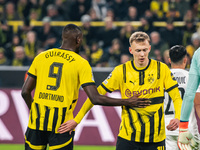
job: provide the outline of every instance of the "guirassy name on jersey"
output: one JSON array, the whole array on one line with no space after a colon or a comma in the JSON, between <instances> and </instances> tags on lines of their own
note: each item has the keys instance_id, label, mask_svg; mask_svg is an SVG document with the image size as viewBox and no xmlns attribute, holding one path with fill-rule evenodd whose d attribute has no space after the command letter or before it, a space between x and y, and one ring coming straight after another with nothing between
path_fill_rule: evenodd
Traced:
<instances>
[{"instance_id":1,"label":"guirassy name on jersey","mask_svg":"<svg viewBox=\"0 0 200 150\"><path fill-rule=\"evenodd\" d=\"M44 55L46 56L44 57L48 58L55 57L59 57L65 59L71 63L71 62L75 61L75 58L71 55L67 53L63 52L50 51Z\"/></svg>"}]
</instances>

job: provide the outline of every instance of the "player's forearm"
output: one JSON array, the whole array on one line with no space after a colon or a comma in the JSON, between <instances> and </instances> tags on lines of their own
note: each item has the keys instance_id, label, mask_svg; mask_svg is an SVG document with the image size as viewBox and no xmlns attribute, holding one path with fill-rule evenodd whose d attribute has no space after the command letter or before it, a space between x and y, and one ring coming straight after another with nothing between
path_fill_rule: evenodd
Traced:
<instances>
[{"instance_id":1,"label":"player's forearm","mask_svg":"<svg viewBox=\"0 0 200 150\"><path fill-rule=\"evenodd\" d=\"M94 106L91 102L89 98L88 98L83 105L78 113L74 119L75 122L79 124L87 112Z\"/></svg>"},{"instance_id":2,"label":"player's forearm","mask_svg":"<svg viewBox=\"0 0 200 150\"><path fill-rule=\"evenodd\" d=\"M87 112L94 106L88 97L87 99L84 103L80 110L74 119L75 122L79 124ZM105 95L106 93L106 92L100 85L97 89L100 94Z\"/></svg>"},{"instance_id":3,"label":"player's forearm","mask_svg":"<svg viewBox=\"0 0 200 150\"><path fill-rule=\"evenodd\" d=\"M128 100L126 99L119 99L108 97L103 95L99 95L94 98L96 100L94 101L91 100L94 105L98 105L109 106L126 106L130 104Z\"/></svg>"},{"instance_id":4,"label":"player's forearm","mask_svg":"<svg viewBox=\"0 0 200 150\"><path fill-rule=\"evenodd\" d=\"M31 108L32 100L32 98L31 93L28 93L24 92L23 91L22 96L26 103L30 111Z\"/></svg>"},{"instance_id":5,"label":"player's forearm","mask_svg":"<svg viewBox=\"0 0 200 150\"><path fill-rule=\"evenodd\" d=\"M173 101L175 112L175 118L176 118L180 120L180 116L181 112L182 101L178 88L175 88L169 92L169 94Z\"/></svg>"},{"instance_id":6,"label":"player's forearm","mask_svg":"<svg viewBox=\"0 0 200 150\"><path fill-rule=\"evenodd\" d=\"M193 106L194 106L194 99L196 91L198 87L198 80L199 80L198 76L190 74L189 77L189 78L185 94L183 100L183 102L181 110L181 121L188 121L189 119L190 114Z\"/></svg>"}]
</instances>

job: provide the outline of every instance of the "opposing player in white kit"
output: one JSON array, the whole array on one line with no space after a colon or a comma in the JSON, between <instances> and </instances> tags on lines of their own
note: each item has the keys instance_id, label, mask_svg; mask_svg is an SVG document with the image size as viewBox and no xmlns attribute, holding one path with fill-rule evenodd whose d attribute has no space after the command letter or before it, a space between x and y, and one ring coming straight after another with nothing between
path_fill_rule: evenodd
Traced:
<instances>
[{"instance_id":1,"label":"opposing player in white kit","mask_svg":"<svg viewBox=\"0 0 200 150\"><path fill-rule=\"evenodd\" d=\"M170 58L171 67L171 71L174 77L177 81L179 85L178 87L182 98L183 98L188 80L188 71L185 70L185 68L187 61L187 54L186 50L183 46L177 45L171 48L169 52ZM177 143L179 131L179 129L177 129L173 131L168 130L168 125L170 122L170 120L173 120L174 116L174 111L173 102L170 96L165 91L165 98L164 105L165 115L166 135L166 150L179 150ZM195 115L194 106L190 115L189 122L189 129L193 136L197 139L200 137L198 131L197 121Z\"/></svg>"}]
</instances>

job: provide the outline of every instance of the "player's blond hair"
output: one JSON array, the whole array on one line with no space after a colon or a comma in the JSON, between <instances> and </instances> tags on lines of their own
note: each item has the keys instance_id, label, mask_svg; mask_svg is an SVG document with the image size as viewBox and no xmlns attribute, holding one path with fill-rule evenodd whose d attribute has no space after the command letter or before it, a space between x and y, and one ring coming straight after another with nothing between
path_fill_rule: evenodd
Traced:
<instances>
[{"instance_id":1,"label":"player's blond hair","mask_svg":"<svg viewBox=\"0 0 200 150\"><path fill-rule=\"evenodd\" d=\"M138 42L144 42L146 39L150 44L150 36L149 38L148 34L145 34L147 33L140 31L136 31L138 32L135 32L130 36L129 41L130 45L131 45L133 41Z\"/></svg>"}]
</instances>

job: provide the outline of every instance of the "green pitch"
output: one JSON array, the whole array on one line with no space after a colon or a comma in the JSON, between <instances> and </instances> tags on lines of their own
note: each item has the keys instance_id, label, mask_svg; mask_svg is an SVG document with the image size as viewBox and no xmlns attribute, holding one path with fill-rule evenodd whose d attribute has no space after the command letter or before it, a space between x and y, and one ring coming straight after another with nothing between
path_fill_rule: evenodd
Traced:
<instances>
[{"instance_id":1,"label":"green pitch","mask_svg":"<svg viewBox=\"0 0 200 150\"><path fill-rule=\"evenodd\" d=\"M115 146L79 146L75 145L74 148L74 150L115 150ZM22 150L24 149L24 145L20 144L0 144L0 150Z\"/></svg>"}]
</instances>

